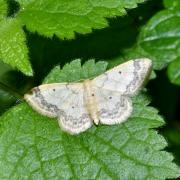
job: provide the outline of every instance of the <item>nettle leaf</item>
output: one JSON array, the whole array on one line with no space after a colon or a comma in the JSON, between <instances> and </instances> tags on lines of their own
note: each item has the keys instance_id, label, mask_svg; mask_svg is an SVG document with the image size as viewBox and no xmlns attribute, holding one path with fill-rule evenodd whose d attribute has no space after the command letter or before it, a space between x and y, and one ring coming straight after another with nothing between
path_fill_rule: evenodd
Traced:
<instances>
[{"instance_id":1,"label":"nettle leaf","mask_svg":"<svg viewBox=\"0 0 180 180\"><path fill-rule=\"evenodd\" d=\"M25 35L20 24L18 20L10 18L9 18L1 21L0 32L0 58L1 60L15 68L16 68L21 71L25 74L28 75L32 75L33 73L30 63L28 59L28 51L25 40Z\"/></svg>"},{"instance_id":2,"label":"nettle leaf","mask_svg":"<svg viewBox=\"0 0 180 180\"><path fill-rule=\"evenodd\" d=\"M5 16L6 18L7 12L7 2L4 0L0 0L0 22Z\"/></svg>"},{"instance_id":3,"label":"nettle leaf","mask_svg":"<svg viewBox=\"0 0 180 180\"><path fill-rule=\"evenodd\" d=\"M180 85L180 57L178 58L169 64L171 65L168 66L168 70L167 73L168 71L168 76L171 82L175 84Z\"/></svg>"},{"instance_id":4,"label":"nettle leaf","mask_svg":"<svg viewBox=\"0 0 180 180\"><path fill-rule=\"evenodd\" d=\"M61 131L56 120L45 117L32 110L30 106L25 103L19 105L6 112L0 119L1 124L0 149L0 178L3 179L89 179L156 179L175 178L180 175L180 169L172 162L173 158L172 155L162 150L167 146L166 140L153 129L163 125L164 121L158 114L157 110L148 106L149 101L145 95L141 94L134 98L134 112L127 122L119 125L109 126L102 125L98 126L94 126L86 132L76 136L69 135ZM70 80L77 81L88 76L94 76L104 72L107 64L102 62L95 63L91 60L81 67L79 59L65 66L62 70L55 67L45 80L45 82L60 82ZM71 71L78 75L72 79Z\"/></svg>"},{"instance_id":5,"label":"nettle leaf","mask_svg":"<svg viewBox=\"0 0 180 180\"><path fill-rule=\"evenodd\" d=\"M110 0L104 1L94 0L88 1L90 0L80 0L76 1L70 0L71 1L57 0L38 0L40 1L32 0L29 1L25 0L15 0L20 3L21 9L19 13L19 16L23 23L26 25L27 29L33 32L37 32L42 35L49 37L52 37L54 34L61 38L66 38L70 39L74 37L75 32L83 34L88 33L92 31L92 29L100 29L106 27L108 24L107 18L119 16L126 14L125 8L131 9L137 7L137 4L146 1L144 0L130 0L132 1L124 0Z\"/></svg>"},{"instance_id":6,"label":"nettle leaf","mask_svg":"<svg viewBox=\"0 0 180 180\"><path fill-rule=\"evenodd\" d=\"M179 10L173 9L169 10L168 8L168 10L164 10L156 14L141 31L139 39L139 46L143 52L144 56L148 57L154 61L154 68L156 69L160 69L165 66L170 62L174 60L179 57L180 39L180 14Z\"/></svg>"},{"instance_id":7,"label":"nettle leaf","mask_svg":"<svg viewBox=\"0 0 180 180\"><path fill-rule=\"evenodd\" d=\"M88 78L92 78L97 76L99 75L106 70L108 64L106 63L108 62L100 61L96 63L95 64L95 60L93 59L90 60L85 62L83 66L81 68L81 60L79 59L77 59L75 60L68 64L68 63L64 66L62 70L60 70L60 66L56 66L49 74L45 79L43 83L43 84L63 82L69 82L80 81Z\"/></svg>"}]
</instances>

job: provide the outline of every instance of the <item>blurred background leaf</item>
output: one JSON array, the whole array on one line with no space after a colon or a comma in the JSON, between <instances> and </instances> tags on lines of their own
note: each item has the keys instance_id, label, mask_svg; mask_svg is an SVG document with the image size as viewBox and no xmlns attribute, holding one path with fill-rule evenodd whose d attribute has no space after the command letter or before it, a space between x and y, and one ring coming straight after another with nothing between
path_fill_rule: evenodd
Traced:
<instances>
[{"instance_id":1,"label":"blurred background leaf","mask_svg":"<svg viewBox=\"0 0 180 180\"><path fill-rule=\"evenodd\" d=\"M180 57L179 57L172 62L170 64L168 67L168 76L172 84L173 83L179 85L180 85Z\"/></svg>"},{"instance_id":2,"label":"blurred background leaf","mask_svg":"<svg viewBox=\"0 0 180 180\"><path fill-rule=\"evenodd\" d=\"M41 1L31 0L30 1L24 0L16 0L20 5L20 11L18 15L24 25L26 25L27 29L32 32L37 32L42 35L47 37L51 37L55 34L58 38L66 39L64 38L70 39L74 38L75 32L82 34L84 34L92 32L92 29L101 29L108 26L108 22L106 18L121 16L126 14L126 9L131 9L137 7L137 4L146 1L144 0L133 0L129 1L119 0L104 1L90 0L92 1L84 0L73 1L45 0Z\"/></svg>"},{"instance_id":3,"label":"blurred background leaf","mask_svg":"<svg viewBox=\"0 0 180 180\"><path fill-rule=\"evenodd\" d=\"M7 12L7 5L6 0L0 0L0 22L5 16L6 18Z\"/></svg>"},{"instance_id":4,"label":"blurred background leaf","mask_svg":"<svg viewBox=\"0 0 180 180\"><path fill-rule=\"evenodd\" d=\"M161 11L154 16L153 17L148 23L149 24L145 25L140 34L139 41L139 45L143 52L141 53L153 60L155 69L161 69L161 68L174 60L179 57L180 41L180 14L179 10L172 9L169 10L165 10Z\"/></svg>"},{"instance_id":5,"label":"blurred background leaf","mask_svg":"<svg viewBox=\"0 0 180 180\"><path fill-rule=\"evenodd\" d=\"M174 1L170 0L164 0L163 3L166 8L173 9L177 9L178 10L179 9L180 11L180 1L178 0L172 0Z\"/></svg>"}]
</instances>

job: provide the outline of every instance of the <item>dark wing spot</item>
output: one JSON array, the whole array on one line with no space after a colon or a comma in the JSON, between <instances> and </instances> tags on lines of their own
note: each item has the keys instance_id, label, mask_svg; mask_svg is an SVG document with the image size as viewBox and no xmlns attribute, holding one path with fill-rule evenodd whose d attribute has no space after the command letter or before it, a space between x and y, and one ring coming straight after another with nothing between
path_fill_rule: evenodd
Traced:
<instances>
[{"instance_id":1,"label":"dark wing spot","mask_svg":"<svg viewBox=\"0 0 180 180\"><path fill-rule=\"evenodd\" d=\"M55 89L52 90L55 92Z\"/></svg>"},{"instance_id":2,"label":"dark wing spot","mask_svg":"<svg viewBox=\"0 0 180 180\"><path fill-rule=\"evenodd\" d=\"M109 98L110 99L112 99L111 95Z\"/></svg>"},{"instance_id":3,"label":"dark wing spot","mask_svg":"<svg viewBox=\"0 0 180 180\"><path fill-rule=\"evenodd\" d=\"M91 95L94 96L94 94Z\"/></svg>"},{"instance_id":4,"label":"dark wing spot","mask_svg":"<svg viewBox=\"0 0 180 180\"><path fill-rule=\"evenodd\" d=\"M71 107L74 109L74 106Z\"/></svg>"},{"instance_id":5,"label":"dark wing spot","mask_svg":"<svg viewBox=\"0 0 180 180\"><path fill-rule=\"evenodd\" d=\"M120 71L117 73L121 74L123 72Z\"/></svg>"}]
</instances>

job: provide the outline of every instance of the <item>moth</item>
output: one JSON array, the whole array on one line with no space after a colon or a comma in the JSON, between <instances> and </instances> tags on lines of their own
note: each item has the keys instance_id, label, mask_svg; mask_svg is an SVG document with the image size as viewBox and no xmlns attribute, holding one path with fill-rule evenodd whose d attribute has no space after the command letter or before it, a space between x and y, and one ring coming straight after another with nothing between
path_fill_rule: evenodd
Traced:
<instances>
[{"instance_id":1,"label":"moth","mask_svg":"<svg viewBox=\"0 0 180 180\"><path fill-rule=\"evenodd\" d=\"M85 131L89 128L95 123L96 125L101 124L112 125L121 123L128 119L132 112L133 107L132 104L131 97L136 95L143 85L145 81L148 77L151 71L152 64L151 60L146 58L142 58L128 61L109 70L104 73L93 79L88 79L81 82L71 83L57 83L47 84L41 85L32 89L30 93L25 94L24 98L32 107L34 109L41 114L50 117L57 117L61 129L71 134L78 134Z\"/></svg>"}]
</instances>

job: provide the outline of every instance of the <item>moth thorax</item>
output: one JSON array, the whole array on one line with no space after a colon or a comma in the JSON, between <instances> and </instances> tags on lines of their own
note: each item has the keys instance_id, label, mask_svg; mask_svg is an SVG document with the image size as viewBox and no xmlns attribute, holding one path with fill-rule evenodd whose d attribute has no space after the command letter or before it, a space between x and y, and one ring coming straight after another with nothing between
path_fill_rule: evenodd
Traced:
<instances>
[{"instance_id":1,"label":"moth thorax","mask_svg":"<svg viewBox=\"0 0 180 180\"><path fill-rule=\"evenodd\" d=\"M85 101L87 109L91 117L96 125L99 123L98 113L97 112L97 108L96 95L93 88L92 81L90 80L86 80L84 81L85 97Z\"/></svg>"}]
</instances>

